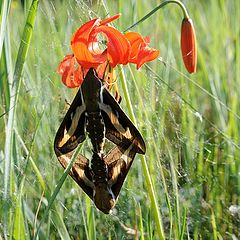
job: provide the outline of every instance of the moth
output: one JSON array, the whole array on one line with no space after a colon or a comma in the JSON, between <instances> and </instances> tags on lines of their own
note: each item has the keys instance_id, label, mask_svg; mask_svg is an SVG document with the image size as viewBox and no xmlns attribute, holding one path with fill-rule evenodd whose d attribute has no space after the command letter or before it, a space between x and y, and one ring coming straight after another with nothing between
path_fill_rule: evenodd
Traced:
<instances>
[{"instance_id":1,"label":"moth","mask_svg":"<svg viewBox=\"0 0 240 240\"><path fill-rule=\"evenodd\" d=\"M126 177L134 159L136 153L145 154L146 149L144 141L140 133L131 121L123 111L120 106L104 85L102 80L98 76L95 69L91 68L87 73L81 86L62 122L56 134L54 145L54 149L59 161L64 168L66 168L70 160L75 148L85 140L87 135L90 138L92 147L92 158L90 161L84 156L80 154L73 166L69 174L78 184L83 190L93 201L98 209L107 215L115 205L120 191ZM104 147L106 138L116 146L104 155Z\"/></svg>"}]
</instances>

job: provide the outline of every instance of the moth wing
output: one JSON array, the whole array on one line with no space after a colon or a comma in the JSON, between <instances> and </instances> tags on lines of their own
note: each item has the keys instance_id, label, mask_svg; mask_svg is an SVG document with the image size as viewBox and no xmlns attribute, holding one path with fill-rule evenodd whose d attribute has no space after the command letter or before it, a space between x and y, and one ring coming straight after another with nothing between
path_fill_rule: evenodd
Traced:
<instances>
[{"instance_id":1,"label":"moth wing","mask_svg":"<svg viewBox=\"0 0 240 240\"><path fill-rule=\"evenodd\" d=\"M101 112L103 117L106 129L106 138L111 141L119 147L124 141L124 146L130 146L133 142L136 147L136 153L144 154L146 150L144 141L140 133L131 121L123 111L119 105L108 91L108 90L104 88L102 94L103 92L103 101L100 105ZM126 148L122 149L126 151Z\"/></svg>"},{"instance_id":2,"label":"moth wing","mask_svg":"<svg viewBox=\"0 0 240 240\"><path fill-rule=\"evenodd\" d=\"M55 138L54 145L55 153L57 148L62 154L64 154L70 152L75 149L78 145L78 144L83 142L86 138L85 133L85 120L86 122L85 111L86 108L82 98L81 88L79 90L71 105L64 118L57 132Z\"/></svg>"},{"instance_id":3,"label":"moth wing","mask_svg":"<svg viewBox=\"0 0 240 240\"><path fill-rule=\"evenodd\" d=\"M93 200L93 192L94 186L92 177L91 170L89 167L89 160L85 157L83 155L79 154L76 160L69 173L69 174L74 180L90 198ZM59 151L56 153L59 161L64 169L67 167L70 161L73 154L73 152L65 153L67 154L61 154Z\"/></svg>"},{"instance_id":4,"label":"moth wing","mask_svg":"<svg viewBox=\"0 0 240 240\"><path fill-rule=\"evenodd\" d=\"M132 144L127 147L125 146L126 151L122 152L123 148L121 149L117 147L113 148L108 154L104 160L105 160L105 162L108 166L108 182L115 196L115 198L117 198L125 179L132 164L135 156L136 154L136 148L134 144Z\"/></svg>"}]
</instances>

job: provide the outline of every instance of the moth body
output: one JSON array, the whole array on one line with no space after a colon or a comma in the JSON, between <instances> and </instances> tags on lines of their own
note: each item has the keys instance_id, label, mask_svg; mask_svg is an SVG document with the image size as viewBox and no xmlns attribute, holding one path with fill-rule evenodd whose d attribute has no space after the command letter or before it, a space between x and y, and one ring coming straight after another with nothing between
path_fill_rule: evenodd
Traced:
<instances>
[{"instance_id":1,"label":"moth body","mask_svg":"<svg viewBox=\"0 0 240 240\"><path fill-rule=\"evenodd\" d=\"M104 86L97 76L93 77L86 78L81 87L82 94L86 109L85 116L86 114L86 131L91 141L93 148L93 154L91 162L92 180L94 184L93 195L93 200L98 209L99 209L105 213L109 213L110 210L114 207L115 203L115 197L108 182L108 169L106 164L103 158L103 149L105 141L106 128L104 122L103 117L101 113L100 106L103 103L102 90Z\"/></svg>"}]
</instances>

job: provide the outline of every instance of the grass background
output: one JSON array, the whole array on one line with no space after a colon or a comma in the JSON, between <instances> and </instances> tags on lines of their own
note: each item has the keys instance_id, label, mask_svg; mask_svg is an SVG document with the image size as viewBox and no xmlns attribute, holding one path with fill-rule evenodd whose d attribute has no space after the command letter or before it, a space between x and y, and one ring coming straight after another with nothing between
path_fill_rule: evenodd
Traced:
<instances>
[{"instance_id":1,"label":"grass background","mask_svg":"<svg viewBox=\"0 0 240 240\"><path fill-rule=\"evenodd\" d=\"M151 201L139 154L136 158L121 192L116 208L111 215L105 215L95 209L92 203L70 177L67 177L50 210L47 209L63 171L53 151L53 139L67 108L65 101L71 102L76 91L65 88L56 72L58 64L64 56L70 52L69 42L72 34L78 27L91 18L98 17L105 18L109 12L111 16L121 11L122 17L114 24L118 29L123 31L154 8L161 1L122 1L59 1L41 1L32 7L26 30L25 25L32 1L5 1L1 0L1 29L5 26L6 31L1 32L0 44L4 37L0 66L0 205L0 238L13 239L32 239L41 220L38 239L157 239L161 238L172 239L240 239L240 149L239 142L240 118L239 114L240 54L240 2L234 0L184 1L195 26L198 44L198 66L197 73L193 75L187 74L182 62L179 43L182 14L179 8L174 4L166 6L144 22L132 29L151 38L151 46L161 50L161 59L157 60L137 71L134 66L124 66L126 85L118 83L123 97L122 106L128 113L123 87L127 87L138 127L144 137L147 147L146 159L154 189L157 205ZM163 227L162 231L157 228L156 207L160 213L158 217ZM30 25L35 22L33 30Z\"/></svg>"}]
</instances>

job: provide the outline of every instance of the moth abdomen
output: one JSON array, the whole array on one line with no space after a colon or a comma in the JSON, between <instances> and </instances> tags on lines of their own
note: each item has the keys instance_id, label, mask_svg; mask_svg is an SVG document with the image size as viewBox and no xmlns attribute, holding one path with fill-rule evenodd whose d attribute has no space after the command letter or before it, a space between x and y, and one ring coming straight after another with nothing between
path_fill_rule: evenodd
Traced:
<instances>
[{"instance_id":1,"label":"moth abdomen","mask_svg":"<svg viewBox=\"0 0 240 240\"><path fill-rule=\"evenodd\" d=\"M95 184L102 183L107 183L108 169L106 163L105 163L103 158L103 154L99 154L95 152L93 152L93 154L91 162L91 167L93 174L93 182L94 180Z\"/></svg>"},{"instance_id":2,"label":"moth abdomen","mask_svg":"<svg viewBox=\"0 0 240 240\"><path fill-rule=\"evenodd\" d=\"M95 187L93 193L93 200L98 209L99 209L106 214L108 214L113 207L115 206L116 202L116 198L113 192L112 191L111 186L109 186L108 179L108 167L104 160L103 154L98 154L100 153L93 152L93 158L92 156L91 166L93 181Z\"/></svg>"}]
</instances>

